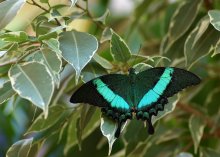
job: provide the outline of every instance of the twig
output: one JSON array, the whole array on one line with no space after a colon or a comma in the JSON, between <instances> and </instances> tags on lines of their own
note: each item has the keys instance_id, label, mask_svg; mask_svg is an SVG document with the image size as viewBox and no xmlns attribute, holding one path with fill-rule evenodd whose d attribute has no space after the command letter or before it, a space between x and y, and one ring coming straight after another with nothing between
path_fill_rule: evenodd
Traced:
<instances>
[{"instance_id":1,"label":"twig","mask_svg":"<svg viewBox=\"0 0 220 157\"><path fill-rule=\"evenodd\" d=\"M41 9L47 13L50 13L50 9L49 10L40 5L36 2L34 1L36 0L30 0L33 2L31 3L27 1L28 4L36 6ZM54 19L56 22L58 26L62 26L62 25L57 18L54 18ZM63 30L64 31L66 31L65 27ZM48 5L50 7L49 2Z\"/></svg>"},{"instance_id":2,"label":"twig","mask_svg":"<svg viewBox=\"0 0 220 157\"><path fill-rule=\"evenodd\" d=\"M81 10L83 10L84 12L86 12L89 18L93 21L97 26L100 27L101 29L104 29L106 27L100 22L94 20L93 17L90 12L89 13L88 6L87 6L87 9L84 8L78 4L76 3L75 6L81 9ZM88 4L87 4L88 5Z\"/></svg>"}]
</instances>

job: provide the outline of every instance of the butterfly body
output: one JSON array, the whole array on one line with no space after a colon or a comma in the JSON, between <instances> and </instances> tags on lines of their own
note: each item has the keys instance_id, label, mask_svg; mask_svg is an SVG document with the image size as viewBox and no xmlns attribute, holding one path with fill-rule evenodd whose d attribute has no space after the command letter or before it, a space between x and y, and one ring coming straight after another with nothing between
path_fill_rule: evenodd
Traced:
<instances>
[{"instance_id":1,"label":"butterfly body","mask_svg":"<svg viewBox=\"0 0 220 157\"><path fill-rule=\"evenodd\" d=\"M200 83L200 79L194 74L188 71L182 69L169 67L159 67L157 68L152 68L139 73L136 73L134 69L131 68L128 75L116 74L111 74L102 76L94 79L81 86L72 96L70 101L73 103L87 103L92 105L97 106L102 108L102 112L113 119L118 123L118 129L116 130L115 137L119 137L122 123L123 123L128 119L132 119L134 114L138 120L139 119L148 122L148 133L153 134L154 130L151 120L152 115L157 116L158 112L164 110L164 105L168 103L167 97L170 97L188 86L195 85Z\"/></svg>"}]
</instances>

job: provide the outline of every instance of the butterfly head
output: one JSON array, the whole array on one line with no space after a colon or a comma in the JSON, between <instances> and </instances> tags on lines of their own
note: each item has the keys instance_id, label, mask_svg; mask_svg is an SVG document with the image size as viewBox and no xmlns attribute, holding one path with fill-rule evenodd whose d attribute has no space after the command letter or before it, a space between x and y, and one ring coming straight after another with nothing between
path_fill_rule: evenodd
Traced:
<instances>
[{"instance_id":1,"label":"butterfly head","mask_svg":"<svg viewBox=\"0 0 220 157\"><path fill-rule=\"evenodd\" d=\"M133 68L131 68L128 70L130 76L131 75L135 75L136 73L135 69Z\"/></svg>"}]
</instances>

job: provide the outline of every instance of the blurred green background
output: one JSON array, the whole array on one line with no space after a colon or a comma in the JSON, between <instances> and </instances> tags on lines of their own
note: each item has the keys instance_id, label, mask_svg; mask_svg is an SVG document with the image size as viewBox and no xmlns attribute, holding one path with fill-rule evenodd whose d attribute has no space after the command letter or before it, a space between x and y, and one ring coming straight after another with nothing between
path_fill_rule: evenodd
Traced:
<instances>
[{"instance_id":1,"label":"blurred green background","mask_svg":"<svg viewBox=\"0 0 220 157\"><path fill-rule=\"evenodd\" d=\"M178 98L178 102L171 101L166 112L161 113L164 117L155 123L156 131L154 135L149 136L142 122L135 120L129 122L120 137L114 143L111 154L112 157L130 156L162 157L220 157L220 106L219 102L220 90L220 6L220 0L89 0L68 1L64 0L42 0L36 1L28 0L21 8L16 11L12 9L11 11L2 9L1 14L15 11L17 15L9 21L7 25L1 29L0 38L0 46L1 52L8 52L0 57L0 156L4 156L10 147L17 141L33 137L34 139L30 147L23 149L20 145L15 151L21 150L20 156L26 155L32 157L59 157L63 156L70 157L74 156L81 157L93 156L98 157L107 156L109 148L107 139L102 134L100 130L100 109L83 105L75 106L68 101L70 96L81 84L97 76L109 73L126 73L127 69L135 65L138 69L160 66L172 66L187 69L201 77L202 83L195 87L182 91ZM96 37L99 42L99 47L95 57L83 69L81 74L82 78L76 84L74 69L62 58L62 69L59 73L60 77L60 88L55 88L49 108L49 116L46 121L43 117L42 110L28 100L23 98L11 88L6 91L3 85L10 78L8 72L12 65L28 62L33 55L24 53L46 45L50 48L46 43L52 39L58 43L59 34L66 29L89 33ZM109 40L111 39L109 28L115 31L127 44L132 54L128 61L122 62L112 57ZM21 35L14 37L6 33L25 31L29 38L23 42ZM4 96L6 92L12 92L7 101ZM8 157L17 155L12 152ZM58 29L60 23L63 27ZM51 28L58 28L56 31ZM40 73L38 77L43 77Z\"/></svg>"}]
</instances>

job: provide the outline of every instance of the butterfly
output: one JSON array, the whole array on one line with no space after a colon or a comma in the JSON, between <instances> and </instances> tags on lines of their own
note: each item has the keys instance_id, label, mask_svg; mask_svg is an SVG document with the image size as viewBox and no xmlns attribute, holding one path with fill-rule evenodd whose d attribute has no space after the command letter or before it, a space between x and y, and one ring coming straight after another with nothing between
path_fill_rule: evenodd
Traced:
<instances>
[{"instance_id":1,"label":"butterfly","mask_svg":"<svg viewBox=\"0 0 220 157\"><path fill-rule=\"evenodd\" d=\"M121 74L110 74L98 77L91 80L83 85L72 94L70 101L72 103L87 103L96 106L100 107L102 112L108 117L112 118L117 124L117 129L114 136L117 138L120 136L122 124L128 120L133 118L136 116L137 119L147 122L148 126L148 134L154 134L154 128L151 121L152 115L157 116L158 111L164 111L164 105L168 103L168 98L172 96L187 87L190 86L199 84L201 80L198 76L186 70L172 67L157 67L155 68L151 68L141 72L137 74L134 68L129 69L129 74L125 75Z\"/></svg>"}]
</instances>

